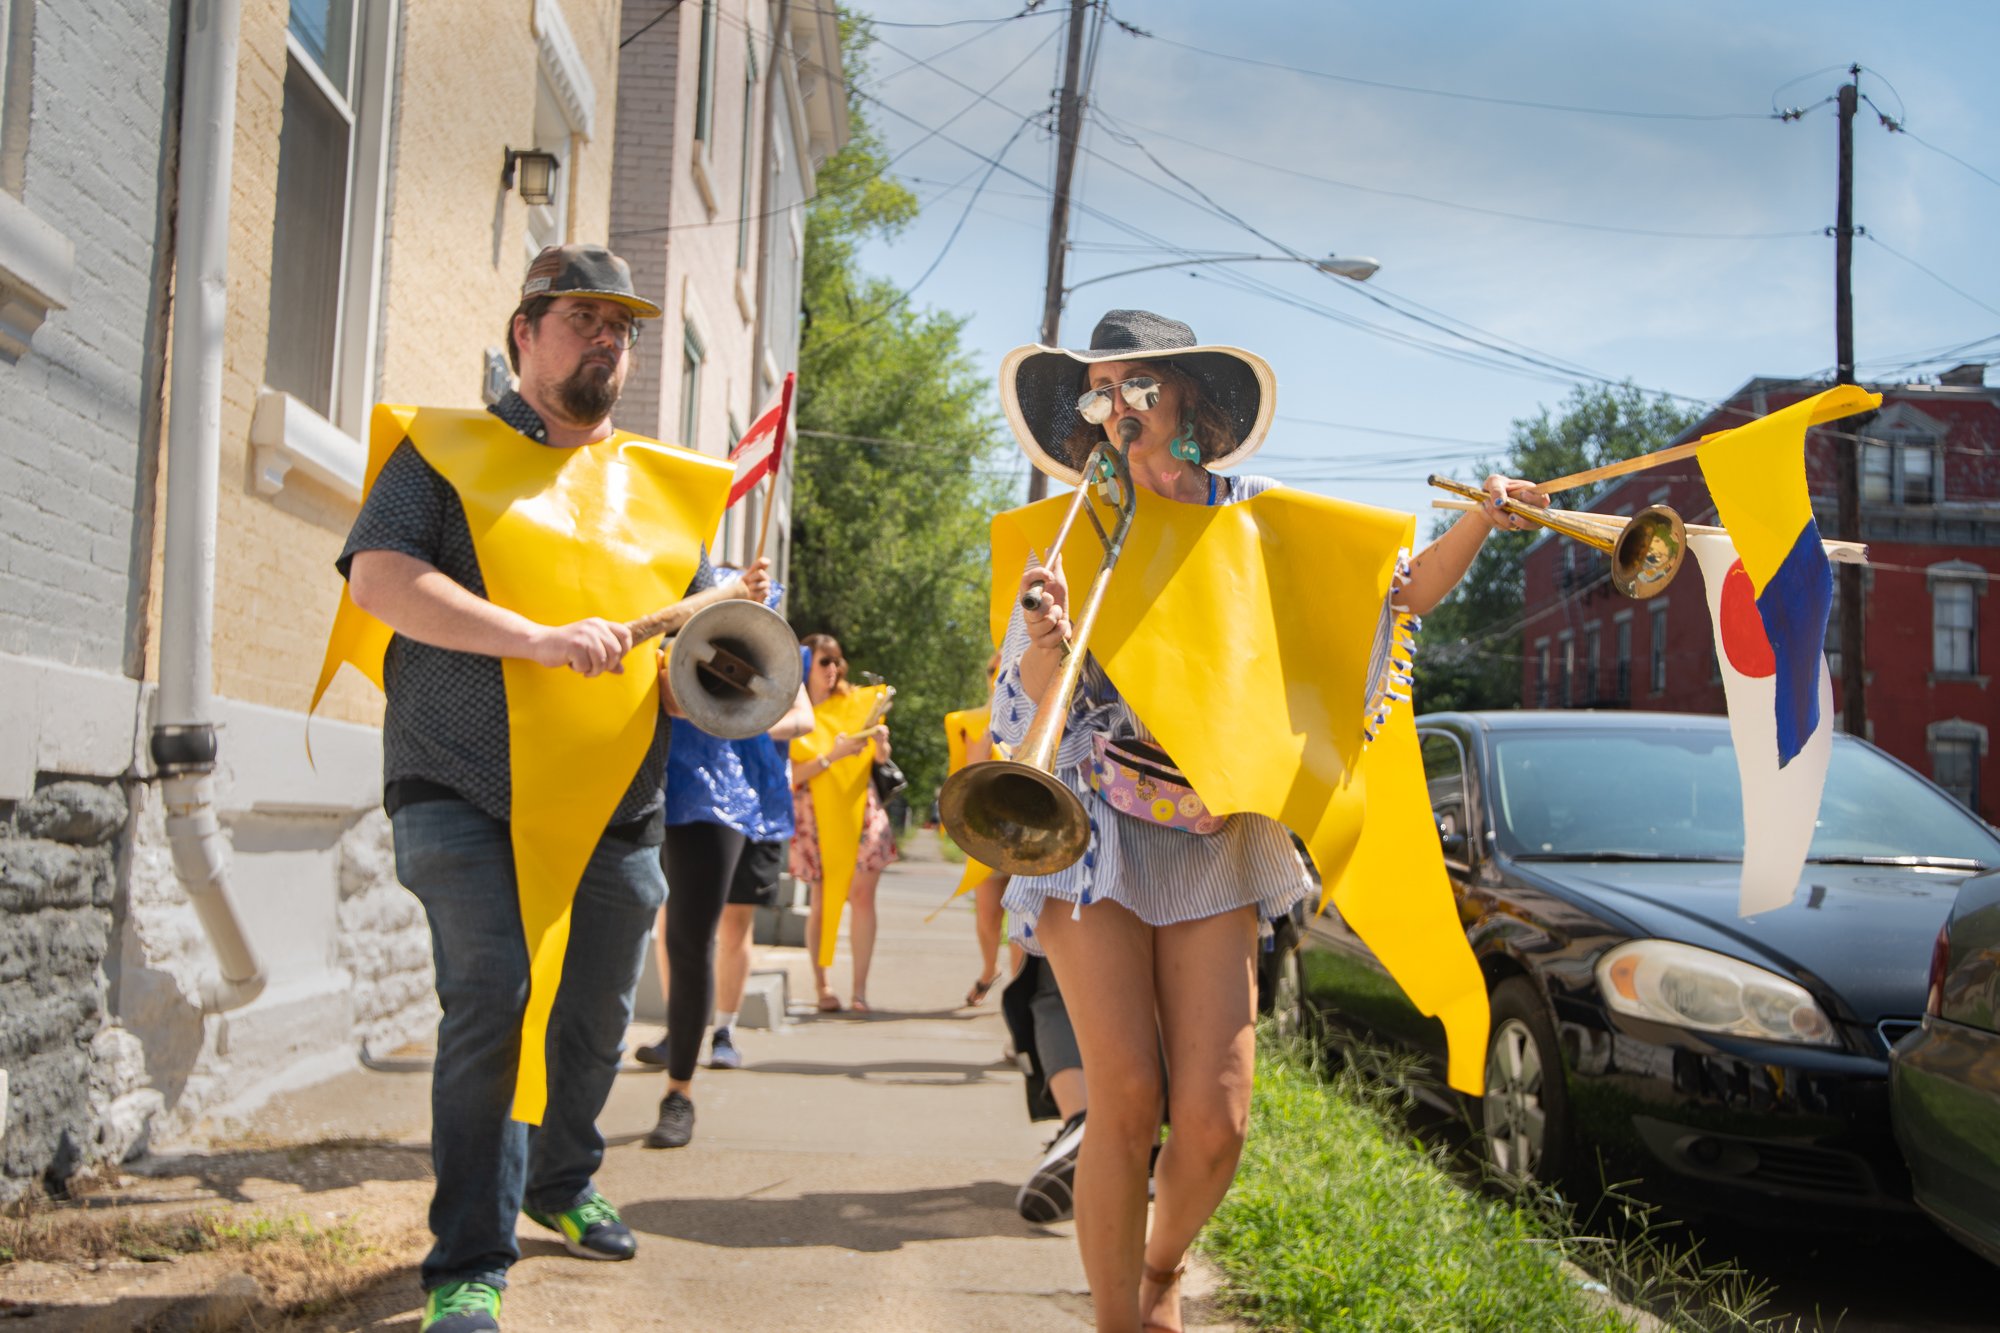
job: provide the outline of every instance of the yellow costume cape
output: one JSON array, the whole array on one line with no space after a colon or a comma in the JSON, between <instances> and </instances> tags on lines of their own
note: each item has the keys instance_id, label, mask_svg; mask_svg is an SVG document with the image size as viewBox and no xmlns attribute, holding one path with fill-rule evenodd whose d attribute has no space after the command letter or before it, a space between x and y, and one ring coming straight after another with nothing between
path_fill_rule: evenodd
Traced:
<instances>
[{"instance_id":1,"label":"yellow costume cape","mask_svg":"<svg viewBox=\"0 0 2000 1333\"><path fill-rule=\"evenodd\" d=\"M487 413L381 405L372 414L364 497L393 449L406 437L455 490L462 504L489 599L541 624L560 625L591 616L625 622L679 600L698 566L700 545L719 525L733 471L726 462L623 432L591 445L566 450L538 444ZM513 804L511 827L519 905L532 968L513 1111L514 1119L539 1124L547 1096L547 1023L564 966L572 898L593 850L650 746L660 717L655 646L635 646L622 673L589 677L519 659L503 659ZM358 608L344 589L312 701L314 708L344 661L381 687L383 658L393 631Z\"/></svg>"},{"instance_id":2,"label":"yellow costume cape","mask_svg":"<svg viewBox=\"0 0 2000 1333\"><path fill-rule=\"evenodd\" d=\"M990 727L989 708L983 708L948 712L944 719L948 745L947 776L966 766L971 737L988 733ZM961 879L951 898L963 895L994 872L990 868L968 855Z\"/></svg>"},{"instance_id":3,"label":"yellow costume cape","mask_svg":"<svg viewBox=\"0 0 2000 1333\"><path fill-rule=\"evenodd\" d=\"M1413 540L1414 517L1283 488L1218 508L1178 503L1142 490L1125 549L1088 648L1212 811L1261 813L1287 824L1306 841L1333 903L1423 1012L1440 1017L1448 1034L1450 1083L1466 1092L1480 1091L1489 1018L1482 979L1458 919L1431 814L1409 705L1383 693L1381 640L1391 630L1385 609L1399 557ZM1004 638L1030 548L1045 554L1071 497L1061 496L998 515L994 521L991 627L996 645ZM1064 546L1065 570L1078 603L1103 550L1091 525L1078 523ZM1387 708L1377 736L1365 746L1364 720Z\"/></svg>"},{"instance_id":4,"label":"yellow costume cape","mask_svg":"<svg viewBox=\"0 0 2000 1333\"><path fill-rule=\"evenodd\" d=\"M856 868L873 763L871 749L837 760L824 772L811 779L808 785L817 827L820 868L821 937L816 943L821 968L831 966L841 917ZM790 755L794 764L813 762L830 751L840 734L853 735L863 730L886 686L852 687L846 694L833 694L815 708L815 731L791 742Z\"/></svg>"}]
</instances>

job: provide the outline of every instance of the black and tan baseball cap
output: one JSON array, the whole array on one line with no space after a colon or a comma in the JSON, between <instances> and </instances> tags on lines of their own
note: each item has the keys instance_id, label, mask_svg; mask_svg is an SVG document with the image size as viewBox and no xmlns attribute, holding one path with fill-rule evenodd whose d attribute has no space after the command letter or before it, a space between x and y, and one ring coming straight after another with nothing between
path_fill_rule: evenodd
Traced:
<instances>
[{"instance_id":1,"label":"black and tan baseball cap","mask_svg":"<svg viewBox=\"0 0 2000 1333\"><path fill-rule=\"evenodd\" d=\"M576 295L615 301L630 308L638 318L659 318L663 309L636 294L628 264L603 246L573 243L545 247L528 266L521 292L523 302L538 296Z\"/></svg>"}]
</instances>

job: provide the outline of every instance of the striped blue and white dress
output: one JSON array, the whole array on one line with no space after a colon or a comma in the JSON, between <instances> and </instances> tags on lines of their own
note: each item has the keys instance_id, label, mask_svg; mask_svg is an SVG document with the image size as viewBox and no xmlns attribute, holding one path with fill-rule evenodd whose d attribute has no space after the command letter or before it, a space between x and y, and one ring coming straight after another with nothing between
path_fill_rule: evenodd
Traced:
<instances>
[{"instance_id":1,"label":"striped blue and white dress","mask_svg":"<svg viewBox=\"0 0 2000 1333\"><path fill-rule=\"evenodd\" d=\"M1082 859L1051 876L1013 876L1003 897L1015 940L1039 954L1034 935L1041 913L1052 898L1071 905L1072 912L1099 901L1117 902L1155 928L1205 918L1255 904L1263 932L1305 897L1311 883L1288 832L1278 821L1258 814L1234 813L1214 834L1198 835L1119 813L1091 787L1088 777L1095 733L1158 745L1152 733L1117 691L1093 656L1086 660L1056 756L1054 775L1081 798L1092 830ZM1004 642L990 717L995 740L1018 748L1035 718L1036 702L1021 685L1020 663L1029 643L1022 609L1015 607ZM1238 503L1279 484L1264 476L1218 477L1217 503ZM1232 701L1217 700L1216 708L1232 708Z\"/></svg>"}]
</instances>

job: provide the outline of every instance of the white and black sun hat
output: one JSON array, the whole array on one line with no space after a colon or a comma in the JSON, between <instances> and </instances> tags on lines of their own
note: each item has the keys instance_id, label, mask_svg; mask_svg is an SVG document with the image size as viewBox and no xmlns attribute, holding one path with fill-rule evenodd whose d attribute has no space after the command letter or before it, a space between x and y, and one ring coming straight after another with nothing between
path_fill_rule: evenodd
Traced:
<instances>
[{"instance_id":1,"label":"white and black sun hat","mask_svg":"<svg viewBox=\"0 0 2000 1333\"><path fill-rule=\"evenodd\" d=\"M1037 469L1068 484L1077 485L1089 445L1079 449L1073 441L1081 421L1076 404L1087 388L1087 365L1105 361L1166 361L1192 378L1228 421L1236 441L1235 448L1203 462L1209 470L1222 470L1239 464L1257 450L1268 431L1275 407L1275 378L1269 364L1251 352L1230 345L1199 345L1189 325L1144 310L1111 310L1098 322L1085 351L1030 344L1012 350L1002 362L998 381L1003 408L1019 442Z\"/></svg>"}]
</instances>

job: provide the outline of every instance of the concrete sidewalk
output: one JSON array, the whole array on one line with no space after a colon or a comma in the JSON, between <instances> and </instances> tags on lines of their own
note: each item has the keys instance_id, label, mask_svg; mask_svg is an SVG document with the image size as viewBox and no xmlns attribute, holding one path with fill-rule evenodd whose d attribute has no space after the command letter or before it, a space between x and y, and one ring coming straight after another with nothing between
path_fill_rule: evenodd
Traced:
<instances>
[{"instance_id":1,"label":"concrete sidewalk","mask_svg":"<svg viewBox=\"0 0 2000 1333\"><path fill-rule=\"evenodd\" d=\"M696 1075L696 1137L688 1148L661 1152L641 1146L665 1089L662 1073L634 1068L620 1077L600 1122L612 1145L597 1183L639 1235L639 1257L626 1264L589 1263L568 1257L545 1231L522 1221L523 1260L513 1271L502 1320L505 1329L898 1330L978 1329L996 1333L1090 1328L1090 1303L1070 1224L1032 1226L1014 1212L1013 1195L1055 1126L1026 1120L1020 1074L1001 1057L1006 1037L995 992L978 1010L959 1007L978 965L968 898L927 926L922 919L956 884L957 867L918 858L931 843L918 834L909 860L888 869L880 883L881 929L870 988L871 1016L813 1014L810 970L803 949L762 949L757 965L790 971L793 1022L778 1032L742 1032L745 1068ZM362 1071L275 1101L250 1126L262 1138L421 1142L427 1131L428 1074ZM413 1271L406 1288L381 1287L348 1328L414 1330L418 1301ZM1212 1302L1204 1275L1190 1271L1188 1328L1232 1329L1234 1324L1202 1321ZM851 992L844 932L834 976L843 998ZM658 1036L651 1026L634 1029L627 1047Z\"/></svg>"}]
</instances>

